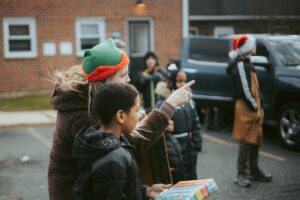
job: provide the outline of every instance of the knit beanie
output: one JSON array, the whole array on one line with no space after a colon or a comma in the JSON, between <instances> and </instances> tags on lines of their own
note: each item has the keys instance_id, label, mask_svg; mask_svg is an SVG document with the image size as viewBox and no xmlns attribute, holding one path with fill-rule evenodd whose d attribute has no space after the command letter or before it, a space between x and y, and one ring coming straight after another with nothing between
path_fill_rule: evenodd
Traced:
<instances>
[{"instance_id":1,"label":"knit beanie","mask_svg":"<svg viewBox=\"0 0 300 200\"><path fill-rule=\"evenodd\" d=\"M239 56L237 55L244 55L250 52L256 44L256 40L253 36L249 35L243 35L241 36L235 37L233 40L233 50L229 52L229 56L232 60L233 59L237 57Z\"/></svg>"},{"instance_id":2,"label":"knit beanie","mask_svg":"<svg viewBox=\"0 0 300 200\"><path fill-rule=\"evenodd\" d=\"M82 63L84 75L87 80L93 82L103 80L109 77L114 74L121 69L129 65L129 60L127 54L116 47L113 39L110 38L88 50L86 50L84 54L83 65Z\"/></svg>"}]
</instances>

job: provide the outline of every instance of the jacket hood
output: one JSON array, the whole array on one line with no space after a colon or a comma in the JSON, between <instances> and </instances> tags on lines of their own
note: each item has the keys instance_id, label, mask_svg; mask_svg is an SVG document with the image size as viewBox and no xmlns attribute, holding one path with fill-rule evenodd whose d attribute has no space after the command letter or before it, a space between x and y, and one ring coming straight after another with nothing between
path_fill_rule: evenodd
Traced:
<instances>
[{"instance_id":1,"label":"jacket hood","mask_svg":"<svg viewBox=\"0 0 300 200\"><path fill-rule=\"evenodd\" d=\"M100 130L93 126L86 126L80 130L76 136L73 148L73 156L77 161L79 165L79 168L85 168L89 166L98 159L104 156L109 153L109 152L122 146L130 146L125 143L122 139L123 138L119 139L112 133L108 133L102 132Z\"/></svg>"},{"instance_id":2,"label":"jacket hood","mask_svg":"<svg viewBox=\"0 0 300 200\"><path fill-rule=\"evenodd\" d=\"M166 99L171 95L172 91L167 87L167 83L165 82L159 82L156 87L155 92L157 95L163 97L165 99Z\"/></svg>"},{"instance_id":3,"label":"jacket hood","mask_svg":"<svg viewBox=\"0 0 300 200\"><path fill-rule=\"evenodd\" d=\"M87 110L88 106L88 98L86 86L85 88L81 88L82 93L77 92L73 91L62 91L60 88L56 87L52 94L50 98L50 102L55 110L62 111L75 110L79 109L83 109Z\"/></svg>"}]
</instances>

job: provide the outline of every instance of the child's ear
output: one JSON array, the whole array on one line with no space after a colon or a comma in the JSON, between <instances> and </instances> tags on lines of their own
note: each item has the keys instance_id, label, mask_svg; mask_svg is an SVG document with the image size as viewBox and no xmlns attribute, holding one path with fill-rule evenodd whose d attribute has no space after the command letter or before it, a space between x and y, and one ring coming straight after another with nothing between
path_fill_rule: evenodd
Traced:
<instances>
[{"instance_id":1,"label":"child's ear","mask_svg":"<svg viewBox=\"0 0 300 200\"><path fill-rule=\"evenodd\" d=\"M127 117L127 113L122 110L118 110L116 114L116 118L119 123L122 124L126 121Z\"/></svg>"}]
</instances>

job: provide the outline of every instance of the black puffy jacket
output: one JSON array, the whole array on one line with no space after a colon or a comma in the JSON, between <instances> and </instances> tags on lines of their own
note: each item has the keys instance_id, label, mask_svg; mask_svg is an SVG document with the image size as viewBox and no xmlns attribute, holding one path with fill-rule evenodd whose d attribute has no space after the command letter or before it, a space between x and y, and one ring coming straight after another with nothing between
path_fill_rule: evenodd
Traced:
<instances>
[{"instance_id":1,"label":"black puffy jacket","mask_svg":"<svg viewBox=\"0 0 300 200\"><path fill-rule=\"evenodd\" d=\"M170 165L173 183L176 183L180 181L185 180L184 168L184 164L182 154L182 150L181 146L175 137L170 133L166 133L165 136L167 148L169 164Z\"/></svg>"},{"instance_id":2,"label":"black puffy jacket","mask_svg":"<svg viewBox=\"0 0 300 200\"><path fill-rule=\"evenodd\" d=\"M115 200L137 200L146 199L146 189L140 182L138 176L138 169L136 161L131 152L131 148L133 148L124 137L118 138L112 133L104 133L91 126L89 127L84 127L76 136L73 148L73 156L79 165L80 173L74 184L73 195L74 200L88 200L92 199Z\"/></svg>"},{"instance_id":3,"label":"black puffy jacket","mask_svg":"<svg viewBox=\"0 0 300 200\"><path fill-rule=\"evenodd\" d=\"M194 101L190 100L188 103L183 106L178 107L173 115L171 119L174 121L174 131L171 133L176 137L184 133L188 133L186 137L177 138L177 139L181 146L185 169L185 180L197 179L196 172L196 168L198 152L202 150L202 140L201 127L198 115ZM171 93L171 91L166 87L166 83L160 82L156 88L156 94L159 95L158 100L156 105L158 108Z\"/></svg>"},{"instance_id":4,"label":"black puffy jacket","mask_svg":"<svg viewBox=\"0 0 300 200\"><path fill-rule=\"evenodd\" d=\"M252 93L251 90L251 71L255 72L255 67L250 63L250 59L242 60L238 57L230 62L226 70L228 75L230 75L232 79L233 83L233 87L234 93L235 98L239 98L244 100L249 108L254 111L257 111L258 105L256 104L261 103L263 106L263 102L262 102L256 102L255 98ZM261 97L262 101L263 101L263 97L261 93Z\"/></svg>"}]
</instances>

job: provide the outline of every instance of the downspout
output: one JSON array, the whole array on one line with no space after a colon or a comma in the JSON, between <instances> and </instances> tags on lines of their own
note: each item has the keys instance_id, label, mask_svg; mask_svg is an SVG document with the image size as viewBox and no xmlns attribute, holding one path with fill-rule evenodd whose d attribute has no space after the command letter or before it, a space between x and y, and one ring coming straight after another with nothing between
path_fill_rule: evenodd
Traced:
<instances>
[{"instance_id":1,"label":"downspout","mask_svg":"<svg viewBox=\"0 0 300 200\"><path fill-rule=\"evenodd\" d=\"M182 0L182 37L184 38L188 36L189 34L189 0Z\"/></svg>"}]
</instances>

